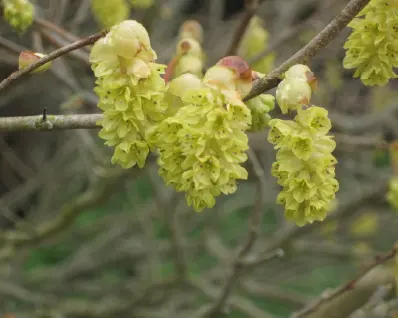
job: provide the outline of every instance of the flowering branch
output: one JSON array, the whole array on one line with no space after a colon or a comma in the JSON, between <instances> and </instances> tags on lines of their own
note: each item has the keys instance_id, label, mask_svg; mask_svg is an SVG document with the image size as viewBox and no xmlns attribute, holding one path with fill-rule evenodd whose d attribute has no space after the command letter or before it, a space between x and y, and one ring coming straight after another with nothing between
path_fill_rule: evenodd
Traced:
<instances>
[{"instance_id":1,"label":"flowering branch","mask_svg":"<svg viewBox=\"0 0 398 318\"><path fill-rule=\"evenodd\" d=\"M308 61L311 58L317 54L320 50L326 46L336 37L338 33L348 25L352 20L371 0L351 0L341 12L318 34L308 43L301 49L282 64L267 75L256 81L250 93L246 96L245 100L248 100L261 94L277 86L280 81L283 74L290 66Z\"/></svg>"},{"instance_id":2,"label":"flowering branch","mask_svg":"<svg viewBox=\"0 0 398 318\"><path fill-rule=\"evenodd\" d=\"M314 56L324 47L329 44L344 27L368 4L370 0L351 0L338 16L337 16L317 35L305 46L281 65L266 76L256 81L250 93L246 96L245 101L257 96L277 86L280 81L283 74L288 68L294 64L306 61ZM96 122L102 115L94 114L91 115L50 116L49 121L53 124L48 126L44 125L37 125L38 116L4 118L0 118L0 131L29 131L33 130L42 131L46 131L56 129L90 129L97 128ZM61 48L42 58L28 67L20 70L12 74L0 83L0 92L4 90L15 81L20 78L46 63L70 52L88 45L92 44L105 35L109 30L105 30Z\"/></svg>"},{"instance_id":3,"label":"flowering branch","mask_svg":"<svg viewBox=\"0 0 398 318\"><path fill-rule=\"evenodd\" d=\"M86 46L91 45L101 38L107 34L108 30L107 29L92 35L56 50L40 59L36 62L11 74L10 76L3 80L0 84L0 92L4 91L8 87L14 82L36 69L45 64L51 61L68 53Z\"/></svg>"}]
</instances>

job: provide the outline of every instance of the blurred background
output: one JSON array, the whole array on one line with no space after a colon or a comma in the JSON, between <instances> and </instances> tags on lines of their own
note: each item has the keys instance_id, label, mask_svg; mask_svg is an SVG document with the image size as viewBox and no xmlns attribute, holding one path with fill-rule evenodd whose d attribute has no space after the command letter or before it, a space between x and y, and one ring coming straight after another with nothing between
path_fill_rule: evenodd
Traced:
<instances>
[{"instance_id":1,"label":"blurred background","mask_svg":"<svg viewBox=\"0 0 398 318\"><path fill-rule=\"evenodd\" d=\"M223 312L213 317L287 317L327 291L351 279L380 253L390 250L397 239L398 217L384 198L392 175L391 160L385 144L398 138L398 91L395 81L382 88L365 87L360 80L352 78L353 72L343 69L344 43L351 30L346 29L308 64L317 76L319 86L313 102L329 110L337 146L335 154L338 160L336 172L340 185L335 209L325 221L300 228L284 220L282 207L275 204L279 188L269 171L276 153L266 140L267 132L249 134L253 160L247 164L250 179L240 183L236 194L218 198L216 207L198 214L186 205L184 196L165 186L157 173L156 159L152 156L144 169L122 170L110 165L112 150L105 146L95 130L74 130L47 132L0 133L0 313L6 317L77 317L201 317L208 308L218 303L228 281L235 280L234 288L228 291ZM157 0L148 8L129 7L129 17L143 23L150 33L152 44L159 57L158 62L167 64L175 53L179 29L184 20L195 19L203 25L207 66L212 65L225 55L245 10L244 0ZM89 49L83 48L56 60L49 72L22 79L0 95L0 117L38 115L46 108L49 114L98 113L97 98L93 92L94 80L88 61ZM93 14L90 0L35 0L36 16L33 26L23 35L19 35L2 19L0 25L0 78L4 78L17 69L19 52L27 49L47 53L104 28ZM256 10L256 16L262 19L268 36L262 50L265 56L272 56L267 63L268 71L291 56L323 28L346 4L347 0L264 0ZM322 305L306 317L396 317L395 282L391 262L377 267L362 279L355 289ZM260 233L250 254L254 261L243 272L234 260L249 234L249 221L254 209L261 209ZM378 307L368 303L376 296ZM276 108L271 116L281 116ZM264 180L257 177L259 171L264 174Z\"/></svg>"}]
</instances>

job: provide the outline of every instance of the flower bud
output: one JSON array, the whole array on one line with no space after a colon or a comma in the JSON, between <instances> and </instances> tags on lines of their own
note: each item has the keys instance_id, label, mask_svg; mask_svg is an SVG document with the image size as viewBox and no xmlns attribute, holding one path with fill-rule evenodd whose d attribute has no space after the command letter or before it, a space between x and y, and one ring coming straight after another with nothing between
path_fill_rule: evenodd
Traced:
<instances>
[{"instance_id":1,"label":"flower bud","mask_svg":"<svg viewBox=\"0 0 398 318\"><path fill-rule=\"evenodd\" d=\"M286 78L278 85L276 92L276 99L283 114L287 114L290 110L294 110L298 109L301 105L308 105L310 101L312 91L310 86L306 81L301 80Z\"/></svg>"},{"instance_id":2,"label":"flower bud","mask_svg":"<svg viewBox=\"0 0 398 318\"><path fill-rule=\"evenodd\" d=\"M223 58L213 67L209 69L206 73L204 78L204 82L208 85L212 85L217 87L221 89L233 90L238 92L241 98L244 98L250 91L252 87L253 76L252 71L250 67L246 61L240 57L236 56L229 56Z\"/></svg>"},{"instance_id":3,"label":"flower bud","mask_svg":"<svg viewBox=\"0 0 398 318\"><path fill-rule=\"evenodd\" d=\"M151 48L149 36L146 30L143 25L138 22L134 20L125 20L119 24L112 27L111 32L107 35L106 39L109 40L110 44L113 48L115 53L119 56L127 59L131 59L141 52L144 53L143 51L148 52L147 61L148 63L156 59L156 54Z\"/></svg>"},{"instance_id":4,"label":"flower bud","mask_svg":"<svg viewBox=\"0 0 398 318\"><path fill-rule=\"evenodd\" d=\"M22 51L19 57L19 69L27 68L29 66L34 63L35 63L45 56L44 54L32 52L33 51ZM51 67L52 63L52 61L49 62L39 67L31 72L32 73L39 73L43 72L47 70Z\"/></svg>"},{"instance_id":5,"label":"flower bud","mask_svg":"<svg viewBox=\"0 0 398 318\"><path fill-rule=\"evenodd\" d=\"M184 55L188 54L199 58L202 58L203 53L200 44L196 40L192 39L182 39L177 45L177 55Z\"/></svg>"},{"instance_id":6,"label":"flower bud","mask_svg":"<svg viewBox=\"0 0 398 318\"><path fill-rule=\"evenodd\" d=\"M200 43L204 42L203 41L203 29L199 22L195 20L188 20L184 22L180 28L179 33L179 38L182 39L193 39Z\"/></svg>"},{"instance_id":7,"label":"flower bud","mask_svg":"<svg viewBox=\"0 0 398 318\"><path fill-rule=\"evenodd\" d=\"M312 89L313 90L315 90L317 86L317 78L307 65L300 64L296 64L289 68L285 73L285 78L288 79L295 79L302 80L308 83Z\"/></svg>"}]
</instances>

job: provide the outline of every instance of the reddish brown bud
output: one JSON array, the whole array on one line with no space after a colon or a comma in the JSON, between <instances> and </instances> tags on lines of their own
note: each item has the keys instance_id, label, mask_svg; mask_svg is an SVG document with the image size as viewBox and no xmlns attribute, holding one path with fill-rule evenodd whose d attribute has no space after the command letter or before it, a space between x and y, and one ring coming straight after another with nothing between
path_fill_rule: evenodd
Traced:
<instances>
[{"instance_id":1,"label":"reddish brown bud","mask_svg":"<svg viewBox=\"0 0 398 318\"><path fill-rule=\"evenodd\" d=\"M237 75L237 78L247 81L252 81L253 79L253 74L251 69L248 63L242 58L238 56L229 56L221 59L217 64L217 65L224 66L230 69L235 71Z\"/></svg>"},{"instance_id":2,"label":"reddish brown bud","mask_svg":"<svg viewBox=\"0 0 398 318\"><path fill-rule=\"evenodd\" d=\"M40 54L42 53L37 53L30 51L27 50L20 53L19 60L19 69L26 68L32 64L36 63L38 61L46 55ZM46 71L51 65L52 63L51 61L39 67L33 71L31 72L34 73L38 73Z\"/></svg>"}]
</instances>

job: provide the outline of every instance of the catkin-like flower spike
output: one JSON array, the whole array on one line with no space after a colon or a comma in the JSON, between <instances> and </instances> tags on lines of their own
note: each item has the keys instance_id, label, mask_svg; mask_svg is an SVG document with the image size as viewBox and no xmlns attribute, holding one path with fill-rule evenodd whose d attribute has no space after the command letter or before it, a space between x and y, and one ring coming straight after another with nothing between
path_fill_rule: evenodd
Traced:
<instances>
[{"instance_id":1,"label":"catkin-like flower spike","mask_svg":"<svg viewBox=\"0 0 398 318\"><path fill-rule=\"evenodd\" d=\"M130 9L126 0L91 0L91 9L95 19L102 27L108 28L113 26L125 20L129 17Z\"/></svg>"},{"instance_id":2,"label":"catkin-like flower spike","mask_svg":"<svg viewBox=\"0 0 398 318\"><path fill-rule=\"evenodd\" d=\"M196 20L189 20L184 22L179 31L179 41L177 44L175 57L170 62L168 65L165 76L165 81L168 82L173 77L177 77L183 74L189 73L201 78L203 77L203 71L206 60L206 56L201 46L203 39L203 31L201 26Z\"/></svg>"},{"instance_id":3,"label":"catkin-like flower spike","mask_svg":"<svg viewBox=\"0 0 398 318\"><path fill-rule=\"evenodd\" d=\"M388 0L384 1L372 0L365 8L349 25L353 30L343 47L346 49L346 55L343 62L343 66L347 69L355 69L354 77L360 78L363 84L370 86L385 86L391 78L397 78L398 76L394 71L394 68L398 67L398 38L396 30L398 29L398 8L395 0Z\"/></svg>"},{"instance_id":4,"label":"catkin-like flower spike","mask_svg":"<svg viewBox=\"0 0 398 318\"><path fill-rule=\"evenodd\" d=\"M147 9L153 6L155 2L155 0L129 0L132 7L134 8L143 9Z\"/></svg>"},{"instance_id":5,"label":"catkin-like flower spike","mask_svg":"<svg viewBox=\"0 0 398 318\"><path fill-rule=\"evenodd\" d=\"M108 34L94 44L90 56L90 63L97 79L95 91L99 97L98 107L104 112L104 117L99 123L102 127L99 136L104 139L106 144L114 148L114 154L112 158L112 163L117 163L126 169L136 165L143 168L147 156L153 146L146 139L147 131L164 118L167 106L163 100L165 84L160 75L164 73L165 66L154 63L156 54L151 47L149 37L144 27L136 21L127 20L117 25L113 26Z\"/></svg>"},{"instance_id":6,"label":"catkin-like flower spike","mask_svg":"<svg viewBox=\"0 0 398 318\"><path fill-rule=\"evenodd\" d=\"M277 199L277 203L284 205L286 218L295 222L299 227L306 224L324 220L327 214L333 207L335 194L340 186L335 178L334 165L338 162L332 154L336 145L331 136L326 135L331 127L326 110L320 107L313 106L306 109L298 109L298 113L294 120L273 119L269 121L270 128L268 139L278 151L275 162L272 166L272 173L283 188Z\"/></svg>"},{"instance_id":7,"label":"catkin-like flower spike","mask_svg":"<svg viewBox=\"0 0 398 318\"><path fill-rule=\"evenodd\" d=\"M174 72L174 76L177 77L183 74L189 73L195 75L199 77L203 77L204 59L204 54L200 45L196 40L187 38L180 41L177 45L177 50L176 55L178 59Z\"/></svg>"},{"instance_id":8,"label":"catkin-like flower spike","mask_svg":"<svg viewBox=\"0 0 398 318\"><path fill-rule=\"evenodd\" d=\"M199 84L191 77L192 86L186 86L180 78L189 79L187 75L183 75L171 82L169 92L173 92L181 99L182 105L174 114L164 120L151 132L149 140L159 149L159 173L167 185L171 185L178 191L185 192L187 203L199 212L205 208L210 208L215 205L217 195L232 193L236 191L238 179L247 179L247 171L240 165L248 159L245 152L248 148L248 139L246 133L252 122L250 110L242 101L238 92L204 82L200 88L194 88ZM172 84L180 85L181 91L176 87L171 88ZM212 67L208 72L213 73Z\"/></svg>"},{"instance_id":9,"label":"catkin-like flower spike","mask_svg":"<svg viewBox=\"0 0 398 318\"><path fill-rule=\"evenodd\" d=\"M35 10L34 5L27 0L3 0L3 14L5 19L17 32L22 34L32 25L34 18Z\"/></svg>"},{"instance_id":10,"label":"catkin-like flower spike","mask_svg":"<svg viewBox=\"0 0 398 318\"><path fill-rule=\"evenodd\" d=\"M269 112L273 110L275 106L275 96L268 94L261 94L253 98L246 102L246 106L250 109L252 118L252 122L249 131L253 132L260 131L268 127L268 123L271 118Z\"/></svg>"},{"instance_id":11,"label":"catkin-like flower spike","mask_svg":"<svg viewBox=\"0 0 398 318\"><path fill-rule=\"evenodd\" d=\"M279 84L276 91L276 99L283 114L286 114L290 111L299 109L304 105L309 105L313 90L315 90L317 85L317 81L315 76L308 66L300 64L296 64L289 68L285 73L285 77Z\"/></svg>"},{"instance_id":12,"label":"catkin-like flower spike","mask_svg":"<svg viewBox=\"0 0 398 318\"><path fill-rule=\"evenodd\" d=\"M260 54L266 50L268 46L269 33L264 26L264 22L259 16L254 16L251 20L242 40L238 50L238 55L248 60ZM254 70L264 73L268 73L273 66L275 58L275 53L270 53L258 61L251 65Z\"/></svg>"},{"instance_id":13,"label":"catkin-like flower spike","mask_svg":"<svg viewBox=\"0 0 398 318\"><path fill-rule=\"evenodd\" d=\"M22 51L19 57L19 69L25 68L36 62L45 56L44 54L32 52L33 51ZM41 73L47 70L51 67L52 63L52 61L49 62L32 71L31 73Z\"/></svg>"}]
</instances>

